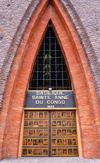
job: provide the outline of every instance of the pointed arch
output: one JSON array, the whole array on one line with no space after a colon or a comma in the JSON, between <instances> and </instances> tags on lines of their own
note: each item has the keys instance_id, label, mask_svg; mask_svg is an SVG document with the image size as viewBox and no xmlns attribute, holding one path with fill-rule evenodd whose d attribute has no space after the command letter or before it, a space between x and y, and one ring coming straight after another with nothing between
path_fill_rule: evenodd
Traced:
<instances>
[{"instance_id":1,"label":"pointed arch","mask_svg":"<svg viewBox=\"0 0 100 163\"><path fill-rule=\"evenodd\" d=\"M34 64L33 69L30 80L28 89L31 90L47 90L50 88L53 90L72 90L71 82L70 77L65 59L64 58L63 54L58 41L56 37L53 28L52 23L50 20L48 26L44 39L43 37L42 45L41 45Z\"/></svg>"},{"instance_id":2,"label":"pointed arch","mask_svg":"<svg viewBox=\"0 0 100 163\"><path fill-rule=\"evenodd\" d=\"M99 152L97 148L98 146L100 132L99 127L99 116L98 112L99 108L97 101L97 98L93 82L87 62L81 46L74 30L71 23L60 4L58 0L52 0L52 5L49 5L49 1L45 0L39 7L28 27L21 44L14 63L10 77L4 102L2 113L3 129L1 133L2 137L1 147L2 151L1 152L2 158L7 157L19 157L19 152L18 154L20 143L20 134L23 118L23 111L25 100L25 96L30 78L30 77L34 63L42 41L47 28L48 23L51 18L55 31L56 35L59 41L68 65L69 70L75 94L77 109L77 113L79 118L79 122L81 133L81 137L82 141L80 141L80 146L82 143L82 156L86 158L98 157ZM39 18L37 13L40 13L40 9L43 9ZM88 140L88 144L90 144L90 149L87 145L87 138ZM85 115L85 120L83 119ZM95 123L93 122L95 118ZM95 109L95 114L94 112Z\"/></svg>"}]
</instances>

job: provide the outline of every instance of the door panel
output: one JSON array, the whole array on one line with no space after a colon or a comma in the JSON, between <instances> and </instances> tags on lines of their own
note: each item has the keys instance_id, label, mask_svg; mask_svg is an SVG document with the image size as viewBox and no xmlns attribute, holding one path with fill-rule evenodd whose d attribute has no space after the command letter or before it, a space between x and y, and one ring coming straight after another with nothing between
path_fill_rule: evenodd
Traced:
<instances>
[{"instance_id":1,"label":"door panel","mask_svg":"<svg viewBox=\"0 0 100 163\"><path fill-rule=\"evenodd\" d=\"M24 118L25 116L24 123L24 132L23 145L23 149L22 156L48 156L49 154L48 150L49 148L49 136L48 138L49 134L49 112L47 111L25 111L25 113Z\"/></svg>"},{"instance_id":2,"label":"door panel","mask_svg":"<svg viewBox=\"0 0 100 163\"><path fill-rule=\"evenodd\" d=\"M77 144L77 140L76 125L76 118L75 111L52 111L51 114L51 155L54 156L78 156Z\"/></svg>"},{"instance_id":3,"label":"door panel","mask_svg":"<svg viewBox=\"0 0 100 163\"><path fill-rule=\"evenodd\" d=\"M23 147L22 156L78 156L77 136L76 129L76 112L74 111L25 111L24 116L24 130L23 143Z\"/></svg>"}]
</instances>

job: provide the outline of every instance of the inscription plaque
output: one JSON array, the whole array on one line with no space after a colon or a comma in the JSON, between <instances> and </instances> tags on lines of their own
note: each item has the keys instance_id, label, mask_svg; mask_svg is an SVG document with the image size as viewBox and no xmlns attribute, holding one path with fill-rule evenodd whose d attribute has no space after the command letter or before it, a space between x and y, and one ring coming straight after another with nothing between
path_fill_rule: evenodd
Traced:
<instances>
[{"instance_id":1,"label":"inscription plaque","mask_svg":"<svg viewBox=\"0 0 100 163\"><path fill-rule=\"evenodd\" d=\"M26 97L25 106L23 107L28 108L67 108L65 107L70 108L75 108L76 106L74 96L74 92L72 91L30 91L32 92L27 92Z\"/></svg>"}]
</instances>

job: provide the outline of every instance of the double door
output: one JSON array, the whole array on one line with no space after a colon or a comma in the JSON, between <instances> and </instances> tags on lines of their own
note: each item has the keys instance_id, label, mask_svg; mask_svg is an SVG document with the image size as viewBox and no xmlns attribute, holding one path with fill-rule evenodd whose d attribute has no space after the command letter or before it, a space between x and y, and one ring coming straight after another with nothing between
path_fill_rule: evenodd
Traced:
<instances>
[{"instance_id":1,"label":"double door","mask_svg":"<svg viewBox=\"0 0 100 163\"><path fill-rule=\"evenodd\" d=\"M22 156L78 156L77 134L76 125L76 112L74 111L25 111L24 116L24 126L23 143Z\"/></svg>"}]
</instances>

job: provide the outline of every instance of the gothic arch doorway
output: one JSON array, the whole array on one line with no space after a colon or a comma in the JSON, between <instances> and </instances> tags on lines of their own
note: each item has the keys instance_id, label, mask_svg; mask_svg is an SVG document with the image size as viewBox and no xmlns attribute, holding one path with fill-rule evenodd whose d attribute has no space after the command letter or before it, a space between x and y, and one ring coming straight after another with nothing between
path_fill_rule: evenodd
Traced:
<instances>
[{"instance_id":1,"label":"gothic arch doorway","mask_svg":"<svg viewBox=\"0 0 100 163\"><path fill-rule=\"evenodd\" d=\"M37 56L33 69L30 80L27 95L26 95L24 119L24 128L23 145L22 156L78 156L77 132L76 129L76 106L74 98L73 93L70 77L68 70L66 61L65 60L58 41L55 35L51 21L49 21L48 27L40 49ZM55 109L58 110L59 111L55 111ZM41 109L39 110L36 109Z\"/></svg>"},{"instance_id":2,"label":"gothic arch doorway","mask_svg":"<svg viewBox=\"0 0 100 163\"><path fill-rule=\"evenodd\" d=\"M94 86L86 59L80 44L76 34L72 25L64 10L58 0L53 0L51 5L48 0L44 0L38 8L29 25L24 36L13 65L4 102L2 115L7 114L6 118L2 116L2 119L4 123L1 135L5 135L2 144L2 148L3 154L1 152L2 158L7 157L17 157L21 156L22 147L23 129L23 124L24 120L23 119L24 111L25 97L28 87L29 82L34 64L41 44L45 34L50 18L52 22L56 36L59 41L68 68L71 80L75 94L75 98L77 111L76 110L78 126L77 129L79 145L79 155L87 158L91 158L97 155L97 151L98 141L96 142L93 140L98 140L97 135L97 129L94 123L95 115L93 111L93 106L91 103L91 98L93 98L93 94L90 94L89 88L91 84L94 90ZM89 137L88 142L93 147L88 150L87 141ZM85 114L85 122L84 120L84 116ZM88 78L87 75L87 71L88 73ZM14 121L16 118L16 122ZM88 136L91 135L91 137ZM81 130L81 135L80 133ZM10 142L9 140L10 137Z\"/></svg>"}]
</instances>

